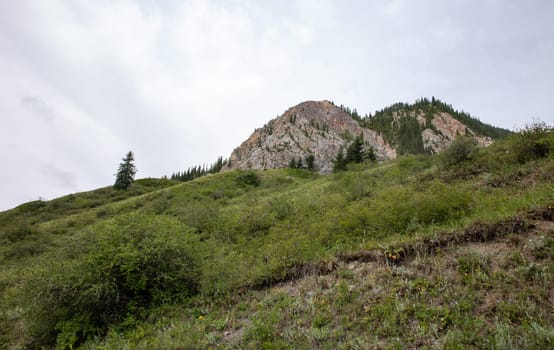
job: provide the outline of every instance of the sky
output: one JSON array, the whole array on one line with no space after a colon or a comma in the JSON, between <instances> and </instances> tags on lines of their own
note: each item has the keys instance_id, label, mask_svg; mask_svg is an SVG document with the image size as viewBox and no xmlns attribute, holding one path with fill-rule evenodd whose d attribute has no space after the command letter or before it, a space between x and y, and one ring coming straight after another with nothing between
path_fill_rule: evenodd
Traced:
<instances>
[{"instance_id":1,"label":"sky","mask_svg":"<svg viewBox=\"0 0 554 350\"><path fill-rule=\"evenodd\" d=\"M214 162L218 156L226 157L258 127L302 101L327 99L368 114L396 102L413 102L416 98L435 96L489 124L515 130L537 118L552 125L554 118L551 106L554 98L554 2L550 0L378 0L354 1L308 0L290 1L192 0L188 1L120 0L20 0L0 2L0 210L5 210L30 200L46 199L112 185L118 165L129 149L136 154L137 178L158 177L201 164Z\"/></svg>"}]
</instances>

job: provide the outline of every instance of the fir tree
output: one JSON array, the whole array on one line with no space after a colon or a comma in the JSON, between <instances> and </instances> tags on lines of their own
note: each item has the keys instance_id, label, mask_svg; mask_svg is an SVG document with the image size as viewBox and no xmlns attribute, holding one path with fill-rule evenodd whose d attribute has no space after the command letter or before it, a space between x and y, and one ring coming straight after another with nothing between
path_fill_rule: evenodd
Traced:
<instances>
[{"instance_id":1,"label":"fir tree","mask_svg":"<svg viewBox=\"0 0 554 350\"><path fill-rule=\"evenodd\" d=\"M134 164L134 157L133 152L129 151L126 156L126 157L122 159L123 163L120 163L117 174L115 174L116 178L115 185L114 183L114 188L120 190L125 190L133 183L135 174L136 174L137 170Z\"/></svg>"},{"instance_id":2,"label":"fir tree","mask_svg":"<svg viewBox=\"0 0 554 350\"><path fill-rule=\"evenodd\" d=\"M292 158L291 159L289 163L289 168L290 168L294 169L298 167L297 165L296 158L294 157Z\"/></svg>"},{"instance_id":3,"label":"fir tree","mask_svg":"<svg viewBox=\"0 0 554 350\"><path fill-rule=\"evenodd\" d=\"M360 135L355 138L353 142L348 146L345 159L346 163L360 163L364 160L364 156L363 145L364 147L363 135Z\"/></svg>"},{"instance_id":4,"label":"fir tree","mask_svg":"<svg viewBox=\"0 0 554 350\"><path fill-rule=\"evenodd\" d=\"M315 166L314 161L315 163L315 156L312 154L308 154L310 155L306 156L305 161L306 165L306 169L310 171L315 171Z\"/></svg>"},{"instance_id":5,"label":"fir tree","mask_svg":"<svg viewBox=\"0 0 554 350\"><path fill-rule=\"evenodd\" d=\"M346 160L344 156L344 152L342 147L341 147L334 161L333 167L333 171L336 172L346 170L346 166L347 164Z\"/></svg>"}]
</instances>

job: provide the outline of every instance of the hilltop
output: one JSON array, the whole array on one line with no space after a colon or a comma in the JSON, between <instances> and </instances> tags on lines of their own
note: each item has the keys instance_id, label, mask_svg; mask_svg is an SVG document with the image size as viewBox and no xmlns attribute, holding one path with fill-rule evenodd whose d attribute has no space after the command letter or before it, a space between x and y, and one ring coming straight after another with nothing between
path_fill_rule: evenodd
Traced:
<instances>
[{"instance_id":1,"label":"hilltop","mask_svg":"<svg viewBox=\"0 0 554 350\"><path fill-rule=\"evenodd\" d=\"M322 348L548 348L554 341L552 306L554 269L554 134L549 127L538 123L483 148L461 137L439 154L397 155L397 159L352 164L344 171L329 175L298 169L230 170L183 182L153 179L138 180L126 192L105 188L46 201L34 201L0 214L0 346L7 348L77 348L89 349Z\"/></svg>"},{"instance_id":2,"label":"hilltop","mask_svg":"<svg viewBox=\"0 0 554 350\"><path fill-rule=\"evenodd\" d=\"M271 169L287 167L292 160L300 160L305 164L308 157L313 156L315 168L324 174L333 170L333 162L339 153L346 149L355 137L362 135L366 149L372 149L378 161L392 160L403 154L438 154L447 147L460 135L472 137L482 146L490 145L495 140L506 136L511 132L485 124L465 113L456 111L451 106L436 99L418 99L414 104L398 103L377 112L373 115L360 116L357 111L343 106L337 106L329 101L307 101L290 108L281 115L253 132L251 136L232 152L226 169Z\"/></svg>"}]
</instances>

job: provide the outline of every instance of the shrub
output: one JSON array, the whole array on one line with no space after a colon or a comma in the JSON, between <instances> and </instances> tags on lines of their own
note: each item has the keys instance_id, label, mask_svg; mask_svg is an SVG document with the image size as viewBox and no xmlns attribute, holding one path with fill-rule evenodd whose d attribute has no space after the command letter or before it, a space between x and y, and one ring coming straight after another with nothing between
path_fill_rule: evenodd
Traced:
<instances>
[{"instance_id":1,"label":"shrub","mask_svg":"<svg viewBox=\"0 0 554 350\"><path fill-rule=\"evenodd\" d=\"M275 213L277 220L282 220L291 216L295 211L295 202L291 199L284 195L280 195L273 198L272 199L269 204L270 204L271 210Z\"/></svg>"},{"instance_id":2,"label":"shrub","mask_svg":"<svg viewBox=\"0 0 554 350\"><path fill-rule=\"evenodd\" d=\"M142 309L154 304L159 304L192 295L197 292L199 275L195 260L191 254L193 239L178 222L164 217L146 217L138 215L128 215L95 226L77 247L82 246L82 252L71 251L75 256L73 260L65 260L55 256L50 256L34 274L25 287L25 298L28 310L25 317L31 338L31 345L35 347L53 343L57 336L59 347L70 347L91 336L104 333L109 325L128 319L139 317Z\"/></svg>"},{"instance_id":3,"label":"shrub","mask_svg":"<svg viewBox=\"0 0 554 350\"><path fill-rule=\"evenodd\" d=\"M441 158L442 162L445 167L450 167L472 159L475 154L477 150L477 143L475 139L470 137L459 136L443 153Z\"/></svg>"},{"instance_id":4,"label":"shrub","mask_svg":"<svg viewBox=\"0 0 554 350\"><path fill-rule=\"evenodd\" d=\"M523 163L536 159L547 157L551 153L554 148L554 140L552 128L546 125L546 123L539 121L534 121L534 122L524 127L518 134L513 137L513 147L515 158L518 162Z\"/></svg>"},{"instance_id":5,"label":"shrub","mask_svg":"<svg viewBox=\"0 0 554 350\"><path fill-rule=\"evenodd\" d=\"M238 185L242 187L251 186L256 187L260 185L261 181L259 177L256 172L252 171L247 171L245 172L241 172L237 178L236 179Z\"/></svg>"}]
</instances>

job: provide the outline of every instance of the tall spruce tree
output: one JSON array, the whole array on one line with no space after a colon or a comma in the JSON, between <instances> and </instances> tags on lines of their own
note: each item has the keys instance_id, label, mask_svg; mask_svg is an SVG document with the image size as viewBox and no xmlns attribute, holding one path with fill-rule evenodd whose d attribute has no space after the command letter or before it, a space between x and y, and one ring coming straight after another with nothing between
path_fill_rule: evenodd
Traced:
<instances>
[{"instance_id":1,"label":"tall spruce tree","mask_svg":"<svg viewBox=\"0 0 554 350\"><path fill-rule=\"evenodd\" d=\"M306 165L306 169L310 171L315 171L315 156L311 153L306 156L305 161Z\"/></svg>"},{"instance_id":2,"label":"tall spruce tree","mask_svg":"<svg viewBox=\"0 0 554 350\"><path fill-rule=\"evenodd\" d=\"M353 142L348 146L345 159L347 164L348 163L361 163L364 159L365 157L363 148L364 146L363 135L360 135L355 138Z\"/></svg>"},{"instance_id":3,"label":"tall spruce tree","mask_svg":"<svg viewBox=\"0 0 554 350\"><path fill-rule=\"evenodd\" d=\"M125 190L133 183L135 174L136 174L137 170L134 164L134 155L130 150L122 160L122 163L120 163L117 174L115 174L116 178L115 185L114 183L114 188L120 190Z\"/></svg>"},{"instance_id":4,"label":"tall spruce tree","mask_svg":"<svg viewBox=\"0 0 554 350\"><path fill-rule=\"evenodd\" d=\"M344 155L344 149L341 147L333 163L333 171L336 172L342 171L346 170L347 163L345 158Z\"/></svg>"}]
</instances>

